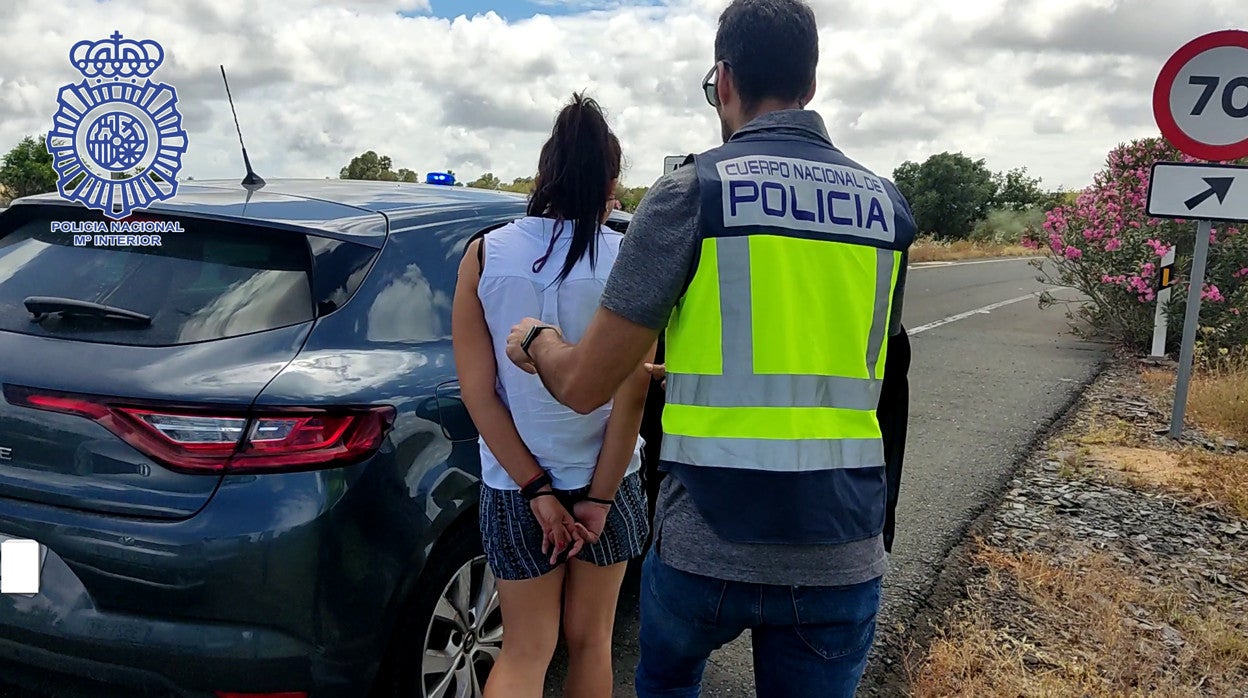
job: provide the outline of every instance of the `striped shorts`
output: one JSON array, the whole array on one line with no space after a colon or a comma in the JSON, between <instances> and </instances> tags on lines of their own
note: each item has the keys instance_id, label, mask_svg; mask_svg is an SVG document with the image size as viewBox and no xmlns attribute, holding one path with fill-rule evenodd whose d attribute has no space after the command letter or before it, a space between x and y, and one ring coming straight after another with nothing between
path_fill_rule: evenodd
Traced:
<instances>
[{"instance_id":1,"label":"striped shorts","mask_svg":"<svg viewBox=\"0 0 1248 698\"><path fill-rule=\"evenodd\" d=\"M548 555L542 555L542 530L527 501L523 498L518 490L497 490L483 483L481 487L480 526L486 556L495 576L504 580L522 580L536 578L555 570ZM638 473L633 473L622 480L599 541L585 546L576 558L600 566L610 566L642 555L649 532L647 499ZM587 493L588 487L576 490L557 492L559 498L570 511L572 504Z\"/></svg>"}]
</instances>

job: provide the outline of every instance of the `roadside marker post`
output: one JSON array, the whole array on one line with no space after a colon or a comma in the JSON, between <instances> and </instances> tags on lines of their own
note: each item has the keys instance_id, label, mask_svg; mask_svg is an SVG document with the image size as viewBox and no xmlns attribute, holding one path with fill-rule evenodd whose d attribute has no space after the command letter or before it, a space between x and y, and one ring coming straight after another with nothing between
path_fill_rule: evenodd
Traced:
<instances>
[{"instance_id":1,"label":"roadside marker post","mask_svg":"<svg viewBox=\"0 0 1248 698\"><path fill-rule=\"evenodd\" d=\"M1226 30L1200 36L1181 47L1165 62L1153 89L1153 113L1163 136L1183 153L1208 161L1229 161L1248 156L1248 31ZM1153 165L1149 186L1147 211L1151 217L1193 220L1198 222L1184 321L1175 398L1169 435L1177 440L1182 434L1213 221L1248 221L1248 167L1210 164L1157 162ZM1156 330L1154 334L1154 354L1158 354ZM1162 313L1159 293L1158 314ZM1164 353L1164 327L1161 348Z\"/></svg>"},{"instance_id":2,"label":"roadside marker post","mask_svg":"<svg viewBox=\"0 0 1248 698\"><path fill-rule=\"evenodd\" d=\"M1164 358L1167 339L1169 320L1167 310L1171 297L1174 278L1175 250L1172 246L1163 257L1162 264L1158 272L1158 288L1156 296L1155 325L1151 355L1152 358Z\"/></svg>"}]
</instances>

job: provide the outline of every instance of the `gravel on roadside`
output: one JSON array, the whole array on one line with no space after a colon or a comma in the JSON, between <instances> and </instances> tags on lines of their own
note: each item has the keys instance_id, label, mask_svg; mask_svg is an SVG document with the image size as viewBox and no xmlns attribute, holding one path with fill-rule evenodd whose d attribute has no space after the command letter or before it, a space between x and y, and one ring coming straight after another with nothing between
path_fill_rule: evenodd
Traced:
<instances>
[{"instance_id":1,"label":"gravel on roadside","mask_svg":"<svg viewBox=\"0 0 1248 698\"><path fill-rule=\"evenodd\" d=\"M1122 361L1104 372L1090 388L1060 434L1024 462L999 504L977 522L968 541L952 559L943 608L929 603L926 622L911 638L905 670L905 691L917 690L918 696L1006 690L1023 694L1117 695L1122 689L1162 695L1248 696L1248 522L1227 506L1179 489L1143 484L1130 469L1101 456L1120 446L1149 470L1178 460L1175 454L1195 452L1240 459L1243 449L1238 442L1189 432L1178 445L1164 435L1169 415L1145 395L1134 365Z\"/></svg>"}]
</instances>

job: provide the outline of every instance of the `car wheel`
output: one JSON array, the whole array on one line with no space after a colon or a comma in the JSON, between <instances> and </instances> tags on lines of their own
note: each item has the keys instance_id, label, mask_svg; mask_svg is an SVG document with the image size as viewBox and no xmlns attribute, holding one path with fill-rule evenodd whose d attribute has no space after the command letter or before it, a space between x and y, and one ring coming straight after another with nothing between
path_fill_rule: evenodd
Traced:
<instances>
[{"instance_id":1,"label":"car wheel","mask_svg":"<svg viewBox=\"0 0 1248 698\"><path fill-rule=\"evenodd\" d=\"M408 698L478 698L483 695L486 680L501 651L503 632L497 582L486 560L473 526L471 533L461 532L435 552L395 642L396 653L392 656L398 676L392 695Z\"/></svg>"}]
</instances>

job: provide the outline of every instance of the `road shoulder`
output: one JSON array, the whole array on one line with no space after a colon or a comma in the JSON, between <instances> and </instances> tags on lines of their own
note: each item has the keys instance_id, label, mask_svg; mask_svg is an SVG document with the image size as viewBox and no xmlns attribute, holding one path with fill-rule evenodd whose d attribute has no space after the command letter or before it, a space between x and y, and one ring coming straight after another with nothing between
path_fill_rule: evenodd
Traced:
<instances>
[{"instance_id":1,"label":"road shoulder","mask_svg":"<svg viewBox=\"0 0 1248 698\"><path fill-rule=\"evenodd\" d=\"M971 576L970 560L974 541L981 538L989 527L999 503L1010 488L1018 470L1053 438L1068 427L1087 391L1096 382L1107 363L1099 359L1046 417L1035 423L1033 435L1015 453L1014 466L1003 472L979 498L982 505L953 536L954 544L948 549L935 552L932 571L919 578L907 575L909 580L924 579L923 588L912 588L905 584L891 586L892 598L886 598L881 611L872 657L857 695L873 698L908 694L909 676L906 667L925 651L940 628L945 615L964 594L966 582ZM911 488L909 494L903 477L902 498L924 496Z\"/></svg>"},{"instance_id":2,"label":"road shoulder","mask_svg":"<svg viewBox=\"0 0 1248 698\"><path fill-rule=\"evenodd\" d=\"M1248 683L1248 505L1241 485L1248 473L1248 454L1238 440L1195 432L1178 445L1163 436L1168 415L1163 391L1147 383L1155 378L1132 362L1118 361L1101 374L1016 473L1000 500L973 524L964 542L950 556L907 641L886 648L897 668L874 687L885 695L1123 695L1139 691L1162 695L1238 695Z\"/></svg>"}]
</instances>

